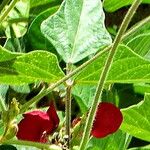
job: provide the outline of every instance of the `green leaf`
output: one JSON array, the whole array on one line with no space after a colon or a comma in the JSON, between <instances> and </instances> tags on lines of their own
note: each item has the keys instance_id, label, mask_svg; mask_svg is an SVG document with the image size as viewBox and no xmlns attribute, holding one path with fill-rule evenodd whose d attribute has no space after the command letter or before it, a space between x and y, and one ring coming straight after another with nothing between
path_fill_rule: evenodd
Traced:
<instances>
[{"instance_id":1,"label":"green leaf","mask_svg":"<svg viewBox=\"0 0 150 150\"><path fill-rule=\"evenodd\" d=\"M145 93L149 93L150 91L150 84L144 83L136 83L138 84L133 84L134 92L140 94L144 95Z\"/></svg>"},{"instance_id":2,"label":"green leaf","mask_svg":"<svg viewBox=\"0 0 150 150\"><path fill-rule=\"evenodd\" d=\"M146 141L150 141L150 110L149 112L150 104L150 94L146 94L144 100L139 103L136 105L131 106L125 109L120 110L122 111L124 120L121 126L121 130L122 130L136 137Z\"/></svg>"},{"instance_id":3,"label":"green leaf","mask_svg":"<svg viewBox=\"0 0 150 150\"><path fill-rule=\"evenodd\" d=\"M149 60L150 60L150 32L146 34L141 34L130 40L127 44L128 48L129 47L135 52L141 56Z\"/></svg>"},{"instance_id":4,"label":"green leaf","mask_svg":"<svg viewBox=\"0 0 150 150\"><path fill-rule=\"evenodd\" d=\"M6 110L7 106L6 108L5 100L6 96L9 86L8 85L4 85L0 84L0 111L2 111Z\"/></svg>"},{"instance_id":5,"label":"green leaf","mask_svg":"<svg viewBox=\"0 0 150 150\"><path fill-rule=\"evenodd\" d=\"M128 36L127 36L123 39L123 43L127 43L133 39L137 36L144 34L146 34L150 33L150 20L149 22L145 22L142 26L139 27L141 28L137 28L137 27L143 20L142 21L137 23L133 26L132 27L128 32ZM129 32L132 31L133 28L137 30L134 30L134 32ZM145 19L147 19L146 17Z\"/></svg>"},{"instance_id":6,"label":"green leaf","mask_svg":"<svg viewBox=\"0 0 150 150\"><path fill-rule=\"evenodd\" d=\"M129 143L128 143L130 140L131 139L130 136L120 130L117 131L117 132L111 135L101 139L92 138L89 143L87 150L125 150Z\"/></svg>"},{"instance_id":7,"label":"green leaf","mask_svg":"<svg viewBox=\"0 0 150 150\"><path fill-rule=\"evenodd\" d=\"M56 6L59 6L61 4L62 0L30 0L30 14L35 15L37 15L48 9L50 9Z\"/></svg>"},{"instance_id":8,"label":"green leaf","mask_svg":"<svg viewBox=\"0 0 150 150\"><path fill-rule=\"evenodd\" d=\"M129 83L146 82L150 82L150 76L149 72L150 66L150 62L144 59L135 53L128 47L124 45L120 45L118 48L114 61L111 68L106 82L109 83ZM84 69L82 71L76 78L76 83L79 84L95 84L98 82L100 74L104 66L104 63L108 54L108 52L102 55L96 60Z\"/></svg>"},{"instance_id":9,"label":"green leaf","mask_svg":"<svg viewBox=\"0 0 150 150\"><path fill-rule=\"evenodd\" d=\"M38 150L40 149L35 147L29 146L19 145L15 145L17 149L18 150Z\"/></svg>"},{"instance_id":10,"label":"green leaf","mask_svg":"<svg viewBox=\"0 0 150 150\"><path fill-rule=\"evenodd\" d=\"M96 86L86 85L87 86L83 85L85 86L79 85L75 85L73 88L72 93L75 99L80 107L82 113L85 114L87 112L91 105L92 104L92 100L93 100L96 89Z\"/></svg>"},{"instance_id":11,"label":"green leaf","mask_svg":"<svg viewBox=\"0 0 150 150\"><path fill-rule=\"evenodd\" d=\"M41 32L40 27L41 24L43 20L44 20L50 15L51 15L57 11L58 7L57 5L57 7L53 7L43 12L36 17L33 21L29 28L28 36L28 40L30 43L33 49L42 49L51 51L55 51L55 49L49 41L45 38Z\"/></svg>"},{"instance_id":12,"label":"green leaf","mask_svg":"<svg viewBox=\"0 0 150 150\"><path fill-rule=\"evenodd\" d=\"M35 51L19 56L14 60L9 61L0 63L0 70L1 68L0 77L0 83L11 84L19 85L24 84L31 83L35 82L42 81L53 83L57 81L63 77L64 75L59 66L58 67L58 62L56 57L55 55L48 52L42 51Z\"/></svg>"},{"instance_id":13,"label":"green leaf","mask_svg":"<svg viewBox=\"0 0 150 150\"><path fill-rule=\"evenodd\" d=\"M15 91L19 93L30 93L30 89L29 85L25 84L25 85L18 86L14 85L10 87Z\"/></svg>"},{"instance_id":14,"label":"green leaf","mask_svg":"<svg viewBox=\"0 0 150 150\"><path fill-rule=\"evenodd\" d=\"M30 5L29 0L21 0L17 2L14 8L14 9L11 10L8 16L8 24L6 26L6 35L8 38L12 38L11 37L13 33L15 37L21 37L26 33L27 29L28 22L29 12ZM20 20L21 19L24 21L17 21L15 20Z\"/></svg>"},{"instance_id":15,"label":"green leaf","mask_svg":"<svg viewBox=\"0 0 150 150\"><path fill-rule=\"evenodd\" d=\"M55 15L51 16L42 23L41 28L42 33L48 38L55 47L58 52L64 60L65 62L70 63L75 63L90 55L95 53L101 48L111 43L111 38L106 29L104 25L104 13L102 7L101 1L99 0L68 0L63 2L60 8Z\"/></svg>"},{"instance_id":16,"label":"green leaf","mask_svg":"<svg viewBox=\"0 0 150 150\"><path fill-rule=\"evenodd\" d=\"M148 146L141 147L131 148L127 150L150 150L150 145L146 145Z\"/></svg>"},{"instance_id":17,"label":"green leaf","mask_svg":"<svg viewBox=\"0 0 150 150\"><path fill-rule=\"evenodd\" d=\"M30 0L31 9L33 7L41 6L42 5L46 5L44 4L49 5L47 4L57 1L55 0L41 0L43 1L39 0Z\"/></svg>"},{"instance_id":18,"label":"green leaf","mask_svg":"<svg viewBox=\"0 0 150 150\"><path fill-rule=\"evenodd\" d=\"M17 148L11 145L0 145L0 150L17 150Z\"/></svg>"},{"instance_id":19,"label":"green leaf","mask_svg":"<svg viewBox=\"0 0 150 150\"><path fill-rule=\"evenodd\" d=\"M0 47L0 62L2 62L14 59L15 58L20 55L22 54L17 53L13 53L7 50L1 46ZM1 66L0 65L0 67L1 67Z\"/></svg>"},{"instance_id":20,"label":"green leaf","mask_svg":"<svg viewBox=\"0 0 150 150\"><path fill-rule=\"evenodd\" d=\"M109 12L113 12L117 10L122 7L132 4L134 0L104 0L104 6L105 10ZM142 3L149 4L150 4L150 0L143 0Z\"/></svg>"}]
</instances>

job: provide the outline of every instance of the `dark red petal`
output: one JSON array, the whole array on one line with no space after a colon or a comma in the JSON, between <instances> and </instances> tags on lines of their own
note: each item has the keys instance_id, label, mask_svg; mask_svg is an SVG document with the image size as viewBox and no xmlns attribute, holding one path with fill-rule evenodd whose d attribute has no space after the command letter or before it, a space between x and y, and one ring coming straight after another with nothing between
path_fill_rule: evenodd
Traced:
<instances>
[{"instance_id":1,"label":"dark red petal","mask_svg":"<svg viewBox=\"0 0 150 150\"><path fill-rule=\"evenodd\" d=\"M36 115L32 116L33 115L27 115L27 117L26 115L22 121L21 119L21 121L18 125L18 129L17 138L21 140L26 140L31 141L40 142L41 134L42 136L41 126L42 122L40 117Z\"/></svg>"},{"instance_id":2,"label":"dark red petal","mask_svg":"<svg viewBox=\"0 0 150 150\"><path fill-rule=\"evenodd\" d=\"M53 124L54 129L56 129L57 128L59 123L59 119L55 108L54 103L55 102L51 101L49 109L48 108L47 113L49 117L49 118Z\"/></svg>"},{"instance_id":3,"label":"dark red petal","mask_svg":"<svg viewBox=\"0 0 150 150\"><path fill-rule=\"evenodd\" d=\"M45 139L41 140L41 139L43 136L44 132L49 133L51 133L53 130L54 129L53 124L49 118L48 114L46 112L38 111L31 111L33 112L29 112L23 115L24 117L23 121L22 119L21 121L18 125L18 129L19 129L17 134L17 138L23 140L33 141L38 142L43 142L44 140Z\"/></svg>"},{"instance_id":4,"label":"dark red petal","mask_svg":"<svg viewBox=\"0 0 150 150\"><path fill-rule=\"evenodd\" d=\"M91 133L94 137L98 138L102 138L117 131L121 124L123 119L123 117L120 110L114 105L110 103L106 102L103 102L99 104L95 119Z\"/></svg>"},{"instance_id":5,"label":"dark red petal","mask_svg":"<svg viewBox=\"0 0 150 150\"><path fill-rule=\"evenodd\" d=\"M40 142L46 142L48 134L51 134L57 127L59 123L59 119L56 112L53 102L52 102L47 112L39 111L40 110L30 112L23 114L24 118L18 125L19 130L18 131L17 135L18 139L31 141Z\"/></svg>"}]
</instances>

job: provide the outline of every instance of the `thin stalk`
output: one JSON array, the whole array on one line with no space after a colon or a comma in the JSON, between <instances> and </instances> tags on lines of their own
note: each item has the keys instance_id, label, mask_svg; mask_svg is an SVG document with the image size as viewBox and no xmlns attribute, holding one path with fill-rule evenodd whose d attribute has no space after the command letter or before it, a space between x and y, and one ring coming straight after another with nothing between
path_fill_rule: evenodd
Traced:
<instances>
[{"instance_id":1,"label":"thin stalk","mask_svg":"<svg viewBox=\"0 0 150 150\"><path fill-rule=\"evenodd\" d=\"M19 18L9 19L7 20L9 24L18 23L22 22L27 23L28 23L29 19L25 17L21 17L23 18Z\"/></svg>"},{"instance_id":2,"label":"thin stalk","mask_svg":"<svg viewBox=\"0 0 150 150\"><path fill-rule=\"evenodd\" d=\"M7 16L9 13L14 7L18 0L12 0L10 4L6 10L4 11L0 17L0 23L3 22L3 21Z\"/></svg>"},{"instance_id":3,"label":"thin stalk","mask_svg":"<svg viewBox=\"0 0 150 150\"><path fill-rule=\"evenodd\" d=\"M26 141L20 140L6 140L8 141L4 141L4 142L0 144L13 144L17 145L32 146L40 149L44 149L43 148L47 150L62 150L60 147L52 145L46 144L35 142Z\"/></svg>"},{"instance_id":4,"label":"thin stalk","mask_svg":"<svg viewBox=\"0 0 150 150\"><path fill-rule=\"evenodd\" d=\"M87 120L84 131L80 146L79 150L85 150L88 142L94 118L95 118L96 111L98 106L99 100L101 96L105 81L107 77L109 71L111 67L111 65L113 61L114 56L116 52L116 50L120 42L122 37L128 26L136 10L140 4L141 2L141 0L135 0L134 2L127 13L123 21L119 30L113 43L112 47L110 51L107 59L103 70L100 76L100 77L96 91L96 93L93 101L92 106L88 114Z\"/></svg>"},{"instance_id":5,"label":"thin stalk","mask_svg":"<svg viewBox=\"0 0 150 150\"><path fill-rule=\"evenodd\" d=\"M110 50L112 46L112 44L111 44L102 51L101 51L94 56L94 57L87 61L83 64L64 77L60 80L46 89L44 90L34 97L32 99L22 106L20 113L21 113L25 112L28 107L36 102L37 102L43 97L49 93L55 88L60 85L67 80L75 75L79 73L87 66L96 60L102 55L106 52ZM121 37L121 40L125 39L129 34L127 30L127 32ZM132 30L128 30L130 31L130 34L134 32L135 31L133 28ZM139 24L137 28L136 29L140 28L143 24ZM146 19L143 19L143 22L145 22L144 20Z\"/></svg>"},{"instance_id":6,"label":"thin stalk","mask_svg":"<svg viewBox=\"0 0 150 150\"><path fill-rule=\"evenodd\" d=\"M67 80L66 83L66 102L65 100L66 104L65 102L66 109L65 107L66 122L66 135L68 136L67 143L68 150L70 147L71 133L70 131L71 127L71 95L72 83L73 83L71 79L71 78ZM66 67L66 72L67 76L71 71L71 66L73 65L68 63Z\"/></svg>"},{"instance_id":7,"label":"thin stalk","mask_svg":"<svg viewBox=\"0 0 150 150\"><path fill-rule=\"evenodd\" d=\"M11 0L3 0L0 6L0 13L3 9Z\"/></svg>"},{"instance_id":8,"label":"thin stalk","mask_svg":"<svg viewBox=\"0 0 150 150\"><path fill-rule=\"evenodd\" d=\"M124 38L128 37L130 35L134 32L139 28L144 25L148 22L150 22L150 16L147 17L134 25L129 29L123 37Z\"/></svg>"}]
</instances>

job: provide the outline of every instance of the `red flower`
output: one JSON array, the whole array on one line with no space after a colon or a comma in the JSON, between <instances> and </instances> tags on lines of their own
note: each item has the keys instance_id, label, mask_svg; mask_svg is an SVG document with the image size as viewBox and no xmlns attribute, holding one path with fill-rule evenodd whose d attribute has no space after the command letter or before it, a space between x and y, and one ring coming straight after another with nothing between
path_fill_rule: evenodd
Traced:
<instances>
[{"instance_id":1,"label":"red flower","mask_svg":"<svg viewBox=\"0 0 150 150\"><path fill-rule=\"evenodd\" d=\"M30 112L23 114L23 118L24 117L18 125L19 131L18 129L17 137L18 139L23 140L39 142L43 142L43 143L47 142L47 136L53 132L58 126L59 122L59 119L56 112L53 102L51 102L49 109L45 112L38 110Z\"/></svg>"},{"instance_id":2,"label":"red flower","mask_svg":"<svg viewBox=\"0 0 150 150\"><path fill-rule=\"evenodd\" d=\"M120 110L114 105L110 103L106 102L101 102L98 107L98 108L93 126L91 133L94 137L98 138L102 138L117 131L119 128L122 122L123 118Z\"/></svg>"}]
</instances>

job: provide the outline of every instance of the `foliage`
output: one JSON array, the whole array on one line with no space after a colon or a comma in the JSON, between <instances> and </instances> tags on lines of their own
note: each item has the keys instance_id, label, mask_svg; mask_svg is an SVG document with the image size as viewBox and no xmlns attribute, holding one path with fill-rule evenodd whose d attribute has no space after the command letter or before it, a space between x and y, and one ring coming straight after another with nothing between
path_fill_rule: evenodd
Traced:
<instances>
[{"instance_id":1,"label":"foliage","mask_svg":"<svg viewBox=\"0 0 150 150\"><path fill-rule=\"evenodd\" d=\"M150 141L150 77L150 16L139 21L139 18L134 18L126 32L118 36L117 30L120 26L115 19L117 18L116 11L121 17L124 8L128 8L135 1L131 0L97 0L41 0L3 0L0 4L0 149L34 150L43 148L51 150L61 150L71 145L73 150L79 150L81 141L84 137L82 132L87 130L84 128L88 123L89 110L92 110L94 104L96 105L103 100L102 104L109 103L122 112L123 116L123 121L121 126L118 131L110 135L106 134L108 137L95 138L91 133L86 149L91 150L139 150L150 149L149 143ZM38 116L38 120L34 120L36 127L39 123L41 126L38 130L40 138L46 135L46 143L38 143L40 140L33 140L38 142L22 141L17 139L17 127L25 112L36 108L41 110L30 112L33 118L37 115L31 112L41 112L42 109L47 110L52 101L54 102L60 121L58 128L53 132L51 132L47 135L45 128L41 129L44 125L43 116ZM106 115L99 115L104 117L104 123L107 127L105 131L114 124L108 116L108 110L106 110ZM116 53L107 66L105 61L111 57L110 52L115 44L116 46ZM131 145L135 138L145 141L145 145ZM48 114L42 112L41 115L46 114L50 119L49 124L53 124L53 113ZM141 5L149 8L150 0L142 0ZM101 91L96 90L101 80L105 80ZM107 20L109 15L112 16L110 21L115 20L114 24L110 26ZM108 70L103 78L99 81L101 75L105 73L104 69ZM14 98L18 101L12 106ZM141 16L145 16L144 12L140 12ZM94 98L97 98L97 104L95 104ZM26 122L32 126L33 122ZM117 44L116 38L120 39ZM96 96L100 93L101 97ZM137 2L141 0L134 0ZM130 20L128 15L127 19Z\"/></svg>"}]
</instances>

